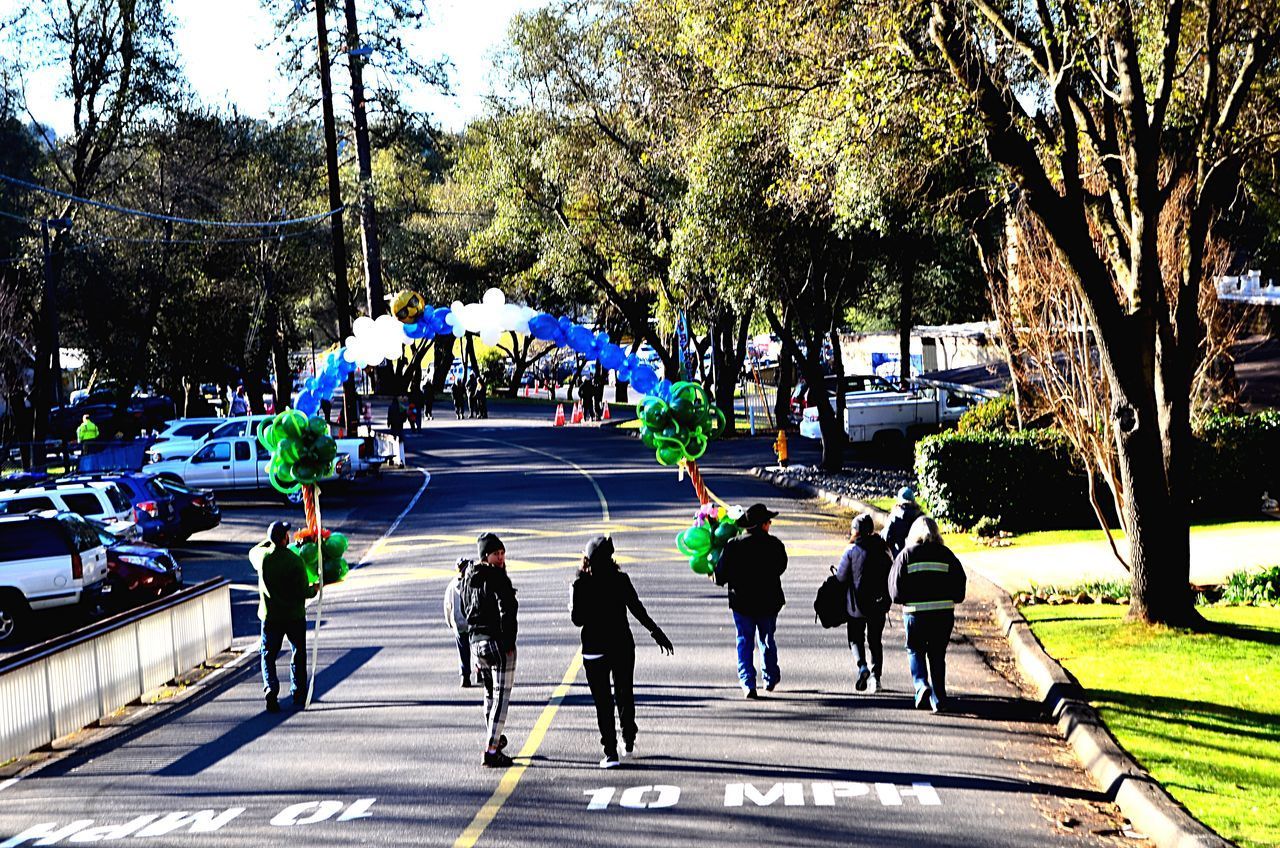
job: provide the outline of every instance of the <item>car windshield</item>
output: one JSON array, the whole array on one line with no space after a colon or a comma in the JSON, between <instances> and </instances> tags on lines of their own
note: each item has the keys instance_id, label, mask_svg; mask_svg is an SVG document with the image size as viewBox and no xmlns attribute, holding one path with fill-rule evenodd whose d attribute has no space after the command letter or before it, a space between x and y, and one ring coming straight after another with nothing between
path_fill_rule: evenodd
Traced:
<instances>
[{"instance_id":1,"label":"car windshield","mask_svg":"<svg viewBox=\"0 0 1280 848\"><path fill-rule=\"evenodd\" d=\"M179 494L190 495L198 495L202 493L197 490L183 484L166 478L156 478L155 481L162 489Z\"/></svg>"},{"instance_id":2,"label":"car windshield","mask_svg":"<svg viewBox=\"0 0 1280 848\"><path fill-rule=\"evenodd\" d=\"M116 545L121 539L107 529L107 525L103 522L95 519L85 519L97 534L102 544L106 546Z\"/></svg>"}]
</instances>

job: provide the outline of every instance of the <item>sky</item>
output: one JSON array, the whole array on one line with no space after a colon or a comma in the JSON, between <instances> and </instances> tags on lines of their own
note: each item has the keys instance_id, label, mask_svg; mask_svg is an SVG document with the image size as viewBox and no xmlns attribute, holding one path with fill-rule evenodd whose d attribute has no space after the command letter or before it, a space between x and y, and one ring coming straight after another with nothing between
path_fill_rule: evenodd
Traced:
<instances>
[{"instance_id":1,"label":"sky","mask_svg":"<svg viewBox=\"0 0 1280 848\"><path fill-rule=\"evenodd\" d=\"M277 57L273 48L260 48L271 41L272 25L259 0L171 0L178 26L174 41L192 88L203 101L214 106L234 104L242 114L265 118L291 88L276 74ZM450 71L451 97L431 92L406 92L408 104L432 114L434 123L448 130L458 130L484 110L483 96L494 88L489 73L492 52L502 45L509 21L516 12L543 6L547 0L426 0L430 23L409 41L418 57L449 57L455 67ZM60 77L57 69L43 69L26 80L27 99L36 119L62 134L70 130L70 106L56 95ZM0 0L0 19L7 18L26 4L26 0ZM376 54L366 68L366 82L378 75ZM340 70L334 87L347 84Z\"/></svg>"}]
</instances>

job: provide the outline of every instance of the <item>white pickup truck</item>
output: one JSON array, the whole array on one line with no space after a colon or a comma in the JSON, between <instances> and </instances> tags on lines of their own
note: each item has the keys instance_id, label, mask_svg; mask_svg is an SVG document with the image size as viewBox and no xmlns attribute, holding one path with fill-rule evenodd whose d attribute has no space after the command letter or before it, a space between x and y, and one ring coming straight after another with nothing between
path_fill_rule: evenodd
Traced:
<instances>
[{"instance_id":1,"label":"white pickup truck","mask_svg":"<svg viewBox=\"0 0 1280 848\"><path fill-rule=\"evenodd\" d=\"M845 416L846 432L850 442L859 443L913 437L918 434L936 430L955 424L963 413L982 398L940 387L923 387L909 393L883 392L860 394L847 400ZM800 428L801 435L809 438L820 439L821 435L816 406L805 409Z\"/></svg>"},{"instance_id":2,"label":"white pickup truck","mask_svg":"<svg viewBox=\"0 0 1280 848\"><path fill-rule=\"evenodd\" d=\"M178 481L189 487L219 490L259 490L271 488L267 470L272 457L256 438L231 437L210 439L188 458L164 460L146 465L146 472ZM338 459L335 475L325 479L354 479L355 466L352 458L357 455L362 439L337 439Z\"/></svg>"}]
</instances>

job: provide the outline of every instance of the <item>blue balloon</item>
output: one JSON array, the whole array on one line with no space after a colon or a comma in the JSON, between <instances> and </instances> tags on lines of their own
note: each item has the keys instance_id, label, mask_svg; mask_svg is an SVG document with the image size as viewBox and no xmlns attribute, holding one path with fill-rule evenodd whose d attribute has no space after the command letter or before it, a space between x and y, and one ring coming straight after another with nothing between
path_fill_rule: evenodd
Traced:
<instances>
[{"instance_id":1,"label":"blue balloon","mask_svg":"<svg viewBox=\"0 0 1280 848\"><path fill-rule=\"evenodd\" d=\"M563 332L567 335L570 330L575 326L574 322L566 316L561 316L558 320L558 324Z\"/></svg>"},{"instance_id":2,"label":"blue balloon","mask_svg":"<svg viewBox=\"0 0 1280 848\"><path fill-rule=\"evenodd\" d=\"M412 339L420 339L424 338L430 333L431 329L428 322L422 321L420 322L415 322L404 325L404 329L407 336Z\"/></svg>"},{"instance_id":3,"label":"blue balloon","mask_svg":"<svg viewBox=\"0 0 1280 848\"><path fill-rule=\"evenodd\" d=\"M610 344L611 340L608 333L604 331L598 332L595 337L595 344L598 349L603 350L606 345Z\"/></svg>"},{"instance_id":4,"label":"blue balloon","mask_svg":"<svg viewBox=\"0 0 1280 848\"><path fill-rule=\"evenodd\" d=\"M451 329L448 323L447 319L451 312L451 308L442 306L435 309L432 316L434 334L438 336L451 334Z\"/></svg>"},{"instance_id":5,"label":"blue balloon","mask_svg":"<svg viewBox=\"0 0 1280 848\"><path fill-rule=\"evenodd\" d=\"M605 368L611 370L617 370L626 364L626 356L622 349L617 344L607 343L600 349L599 362Z\"/></svg>"},{"instance_id":6,"label":"blue balloon","mask_svg":"<svg viewBox=\"0 0 1280 848\"><path fill-rule=\"evenodd\" d=\"M304 388L308 391L314 392L319 383L317 377L309 377L304 382Z\"/></svg>"},{"instance_id":7,"label":"blue balloon","mask_svg":"<svg viewBox=\"0 0 1280 848\"><path fill-rule=\"evenodd\" d=\"M538 313L529 319L530 332L536 339L544 341L552 341L556 336L559 325L554 317L546 313Z\"/></svg>"},{"instance_id":8,"label":"blue balloon","mask_svg":"<svg viewBox=\"0 0 1280 848\"><path fill-rule=\"evenodd\" d=\"M567 335L569 346L578 353L587 354L593 352L595 338L588 329L579 325L575 325L568 331Z\"/></svg>"},{"instance_id":9,"label":"blue balloon","mask_svg":"<svg viewBox=\"0 0 1280 848\"><path fill-rule=\"evenodd\" d=\"M641 364L631 370L631 386L644 395L650 395L658 382L658 378L652 367L646 364Z\"/></svg>"},{"instance_id":10,"label":"blue balloon","mask_svg":"<svg viewBox=\"0 0 1280 848\"><path fill-rule=\"evenodd\" d=\"M653 394L665 401L670 401L672 384L669 380L663 379L655 385Z\"/></svg>"},{"instance_id":11,"label":"blue balloon","mask_svg":"<svg viewBox=\"0 0 1280 848\"><path fill-rule=\"evenodd\" d=\"M293 407L300 412L309 417L317 412L320 406L320 400L312 393L308 391L303 391L295 400Z\"/></svg>"}]
</instances>

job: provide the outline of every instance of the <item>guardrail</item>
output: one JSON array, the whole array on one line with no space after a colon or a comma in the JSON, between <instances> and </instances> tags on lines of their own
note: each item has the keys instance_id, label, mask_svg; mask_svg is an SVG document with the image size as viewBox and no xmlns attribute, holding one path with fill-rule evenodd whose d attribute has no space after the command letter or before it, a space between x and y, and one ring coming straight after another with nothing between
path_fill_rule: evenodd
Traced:
<instances>
[{"instance_id":1,"label":"guardrail","mask_svg":"<svg viewBox=\"0 0 1280 848\"><path fill-rule=\"evenodd\" d=\"M220 577L21 651L0 662L0 763L20 757L67 734L82 729L226 650L232 642L232 629L229 580Z\"/></svg>"}]
</instances>

